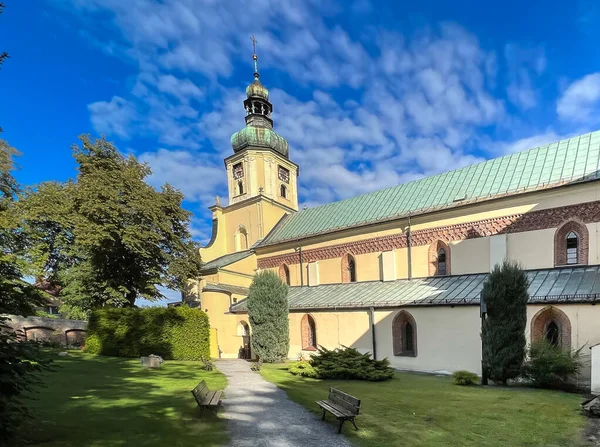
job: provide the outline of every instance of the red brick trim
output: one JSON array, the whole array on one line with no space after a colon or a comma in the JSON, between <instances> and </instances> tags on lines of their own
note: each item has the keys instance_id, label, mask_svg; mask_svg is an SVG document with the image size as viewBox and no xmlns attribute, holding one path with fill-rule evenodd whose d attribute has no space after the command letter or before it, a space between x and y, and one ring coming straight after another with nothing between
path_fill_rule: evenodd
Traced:
<instances>
[{"instance_id":1,"label":"red brick trim","mask_svg":"<svg viewBox=\"0 0 600 447\"><path fill-rule=\"evenodd\" d=\"M577 249L578 260L577 264L588 264L589 244L589 233L585 223L572 219L565 222L556 230L554 240L554 262L555 266L567 265L567 257L566 240L567 236L570 232L574 232L578 237L578 251Z\"/></svg>"},{"instance_id":2,"label":"red brick trim","mask_svg":"<svg viewBox=\"0 0 600 447\"><path fill-rule=\"evenodd\" d=\"M417 356L417 326L413 316L408 312L402 309L395 317L392 323L393 350L394 356ZM411 324L413 331L413 341L412 352L404 350L404 340L405 328L407 323Z\"/></svg>"},{"instance_id":3,"label":"red brick trim","mask_svg":"<svg viewBox=\"0 0 600 447\"><path fill-rule=\"evenodd\" d=\"M566 221L576 216L578 221L584 224L595 222L600 222L600 201L586 203L518 214L466 223L413 231L411 233L411 247L429 245L438 240L442 240L450 242L502 234L556 228ZM322 260L340 258L347 253L355 255L393 250L407 247L406 233L401 233L340 244L333 244L329 246L320 248L303 250L303 262L307 263ZM299 264L299 253L289 253L289 254L273 256L259 259L258 264L259 269L276 268L283 264Z\"/></svg>"},{"instance_id":4,"label":"red brick trim","mask_svg":"<svg viewBox=\"0 0 600 447\"><path fill-rule=\"evenodd\" d=\"M287 264L283 264L279 267L279 271L278 273L280 278L283 282L285 284L290 285L290 275L289 268Z\"/></svg>"},{"instance_id":5,"label":"red brick trim","mask_svg":"<svg viewBox=\"0 0 600 447\"><path fill-rule=\"evenodd\" d=\"M549 324L553 321L559 326L560 332L560 346L564 349L571 349L571 324L567 315L560 309L554 306L549 306L536 313L532 319L531 326L531 342L533 343L545 339L545 335Z\"/></svg>"},{"instance_id":6,"label":"red brick trim","mask_svg":"<svg viewBox=\"0 0 600 447\"><path fill-rule=\"evenodd\" d=\"M430 244L428 253L429 265L429 276L436 276L439 274L438 269L438 255L439 251L443 248L446 253L446 272L444 276L451 274L450 263L451 258L450 253L450 249L449 245L445 242L441 240L438 240Z\"/></svg>"}]
</instances>

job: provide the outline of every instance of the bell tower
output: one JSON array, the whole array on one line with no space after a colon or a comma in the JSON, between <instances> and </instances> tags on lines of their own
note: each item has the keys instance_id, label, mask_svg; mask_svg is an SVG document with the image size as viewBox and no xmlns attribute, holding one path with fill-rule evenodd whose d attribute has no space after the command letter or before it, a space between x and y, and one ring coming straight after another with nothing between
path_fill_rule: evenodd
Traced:
<instances>
[{"instance_id":1,"label":"bell tower","mask_svg":"<svg viewBox=\"0 0 600 447\"><path fill-rule=\"evenodd\" d=\"M287 141L273 130L273 121L272 117L273 107L269 100L269 91L261 84L258 68L258 58L256 54L256 41L252 36L254 51L253 57L254 65L254 80L246 89L246 98L243 103L246 114L245 120L246 124L244 128L232 135L231 142L234 154L224 160L227 169L229 198L229 205L235 204L259 196L264 196L294 211L298 210L297 180L298 172L298 166L289 160L289 146Z\"/></svg>"}]
</instances>

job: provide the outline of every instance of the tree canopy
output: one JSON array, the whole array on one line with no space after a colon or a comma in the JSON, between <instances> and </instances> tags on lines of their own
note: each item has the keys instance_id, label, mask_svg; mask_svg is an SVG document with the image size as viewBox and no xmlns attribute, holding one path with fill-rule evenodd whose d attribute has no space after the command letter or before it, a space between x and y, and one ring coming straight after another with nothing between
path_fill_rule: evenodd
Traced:
<instances>
[{"instance_id":1,"label":"tree canopy","mask_svg":"<svg viewBox=\"0 0 600 447\"><path fill-rule=\"evenodd\" d=\"M25 230L31 237L30 261L39 276L62 286L60 296L66 311L89 313L92 309L109 305L119 307L133 306L137 298L152 300L163 298L158 285L183 290L188 279L196 277L199 273L200 263L196 244L192 241L188 228L190 213L182 208L183 194L166 183L158 192L144 180L152 173L149 167L132 156L123 156L114 145L103 138L97 139L82 135L80 146L74 146L73 151L78 167L77 180L64 183L49 182L41 184L24 192L19 204Z\"/></svg>"}]
</instances>

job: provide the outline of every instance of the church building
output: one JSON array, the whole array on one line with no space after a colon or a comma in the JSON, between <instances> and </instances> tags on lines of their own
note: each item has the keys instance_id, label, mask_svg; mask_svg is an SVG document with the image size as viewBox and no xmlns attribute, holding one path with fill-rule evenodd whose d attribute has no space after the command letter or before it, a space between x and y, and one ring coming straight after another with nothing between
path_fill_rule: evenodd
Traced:
<instances>
[{"instance_id":1,"label":"church building","mask_svg":"<svg viewBox=\"0 0 600 447\"><path fill-rule=\"evenodd\" d=\"M304 210L298 210L298 165L292 161L287 140L275 132L268 90L261 84L254 54L255 72L244 102L246 126L231 137L233 153L225 161L229 195L227 207L218 202L212 207L213 225L211 241L199 251L203 262L202 275L186 292L183 300L208 312L212 330L212 355L223 358L251 358L251 332L244 300L256 271L273 269L289 286L290 358L307 357L320 345L331 348L350 345L379 359L387 357L395 368L427 372L469 370L481 374L480 293L488 272L505 259L517 261L528 271L530 299L526 333L529 342L544 338L565 348L581 348L585 359L589 358L589 346L600 343L600 266L600 132L594 132L352 198ZM580 379L589 382L590 369L588 361Z\"/></svg>"}]
</instances>

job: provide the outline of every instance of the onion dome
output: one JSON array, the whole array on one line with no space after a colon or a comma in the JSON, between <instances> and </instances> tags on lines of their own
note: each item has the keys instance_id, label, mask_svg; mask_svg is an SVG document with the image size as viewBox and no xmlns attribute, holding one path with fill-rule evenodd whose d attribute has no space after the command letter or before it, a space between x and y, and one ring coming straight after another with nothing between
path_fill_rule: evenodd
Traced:
<instances>
[{"instance_id":1,"label":"onion dome","mask_svg":"<svg viewBox=\"0 0 600 447\"><path fill-rule=\"evenodd\" d=\"M247 98L244 102L244 107L246 111L246 127L232 135L231 140L232 147L235 153L243 150L247 148L263 148L272 150L287 158L289 155L289 147L287 141L273 130L273 121L271 118L273 107L269 100L269 94L268 89L263 86L259 79L258 67L256 54L253 55L254 65L254 80L246 89Z\"/></svg>"}]
</instances>

